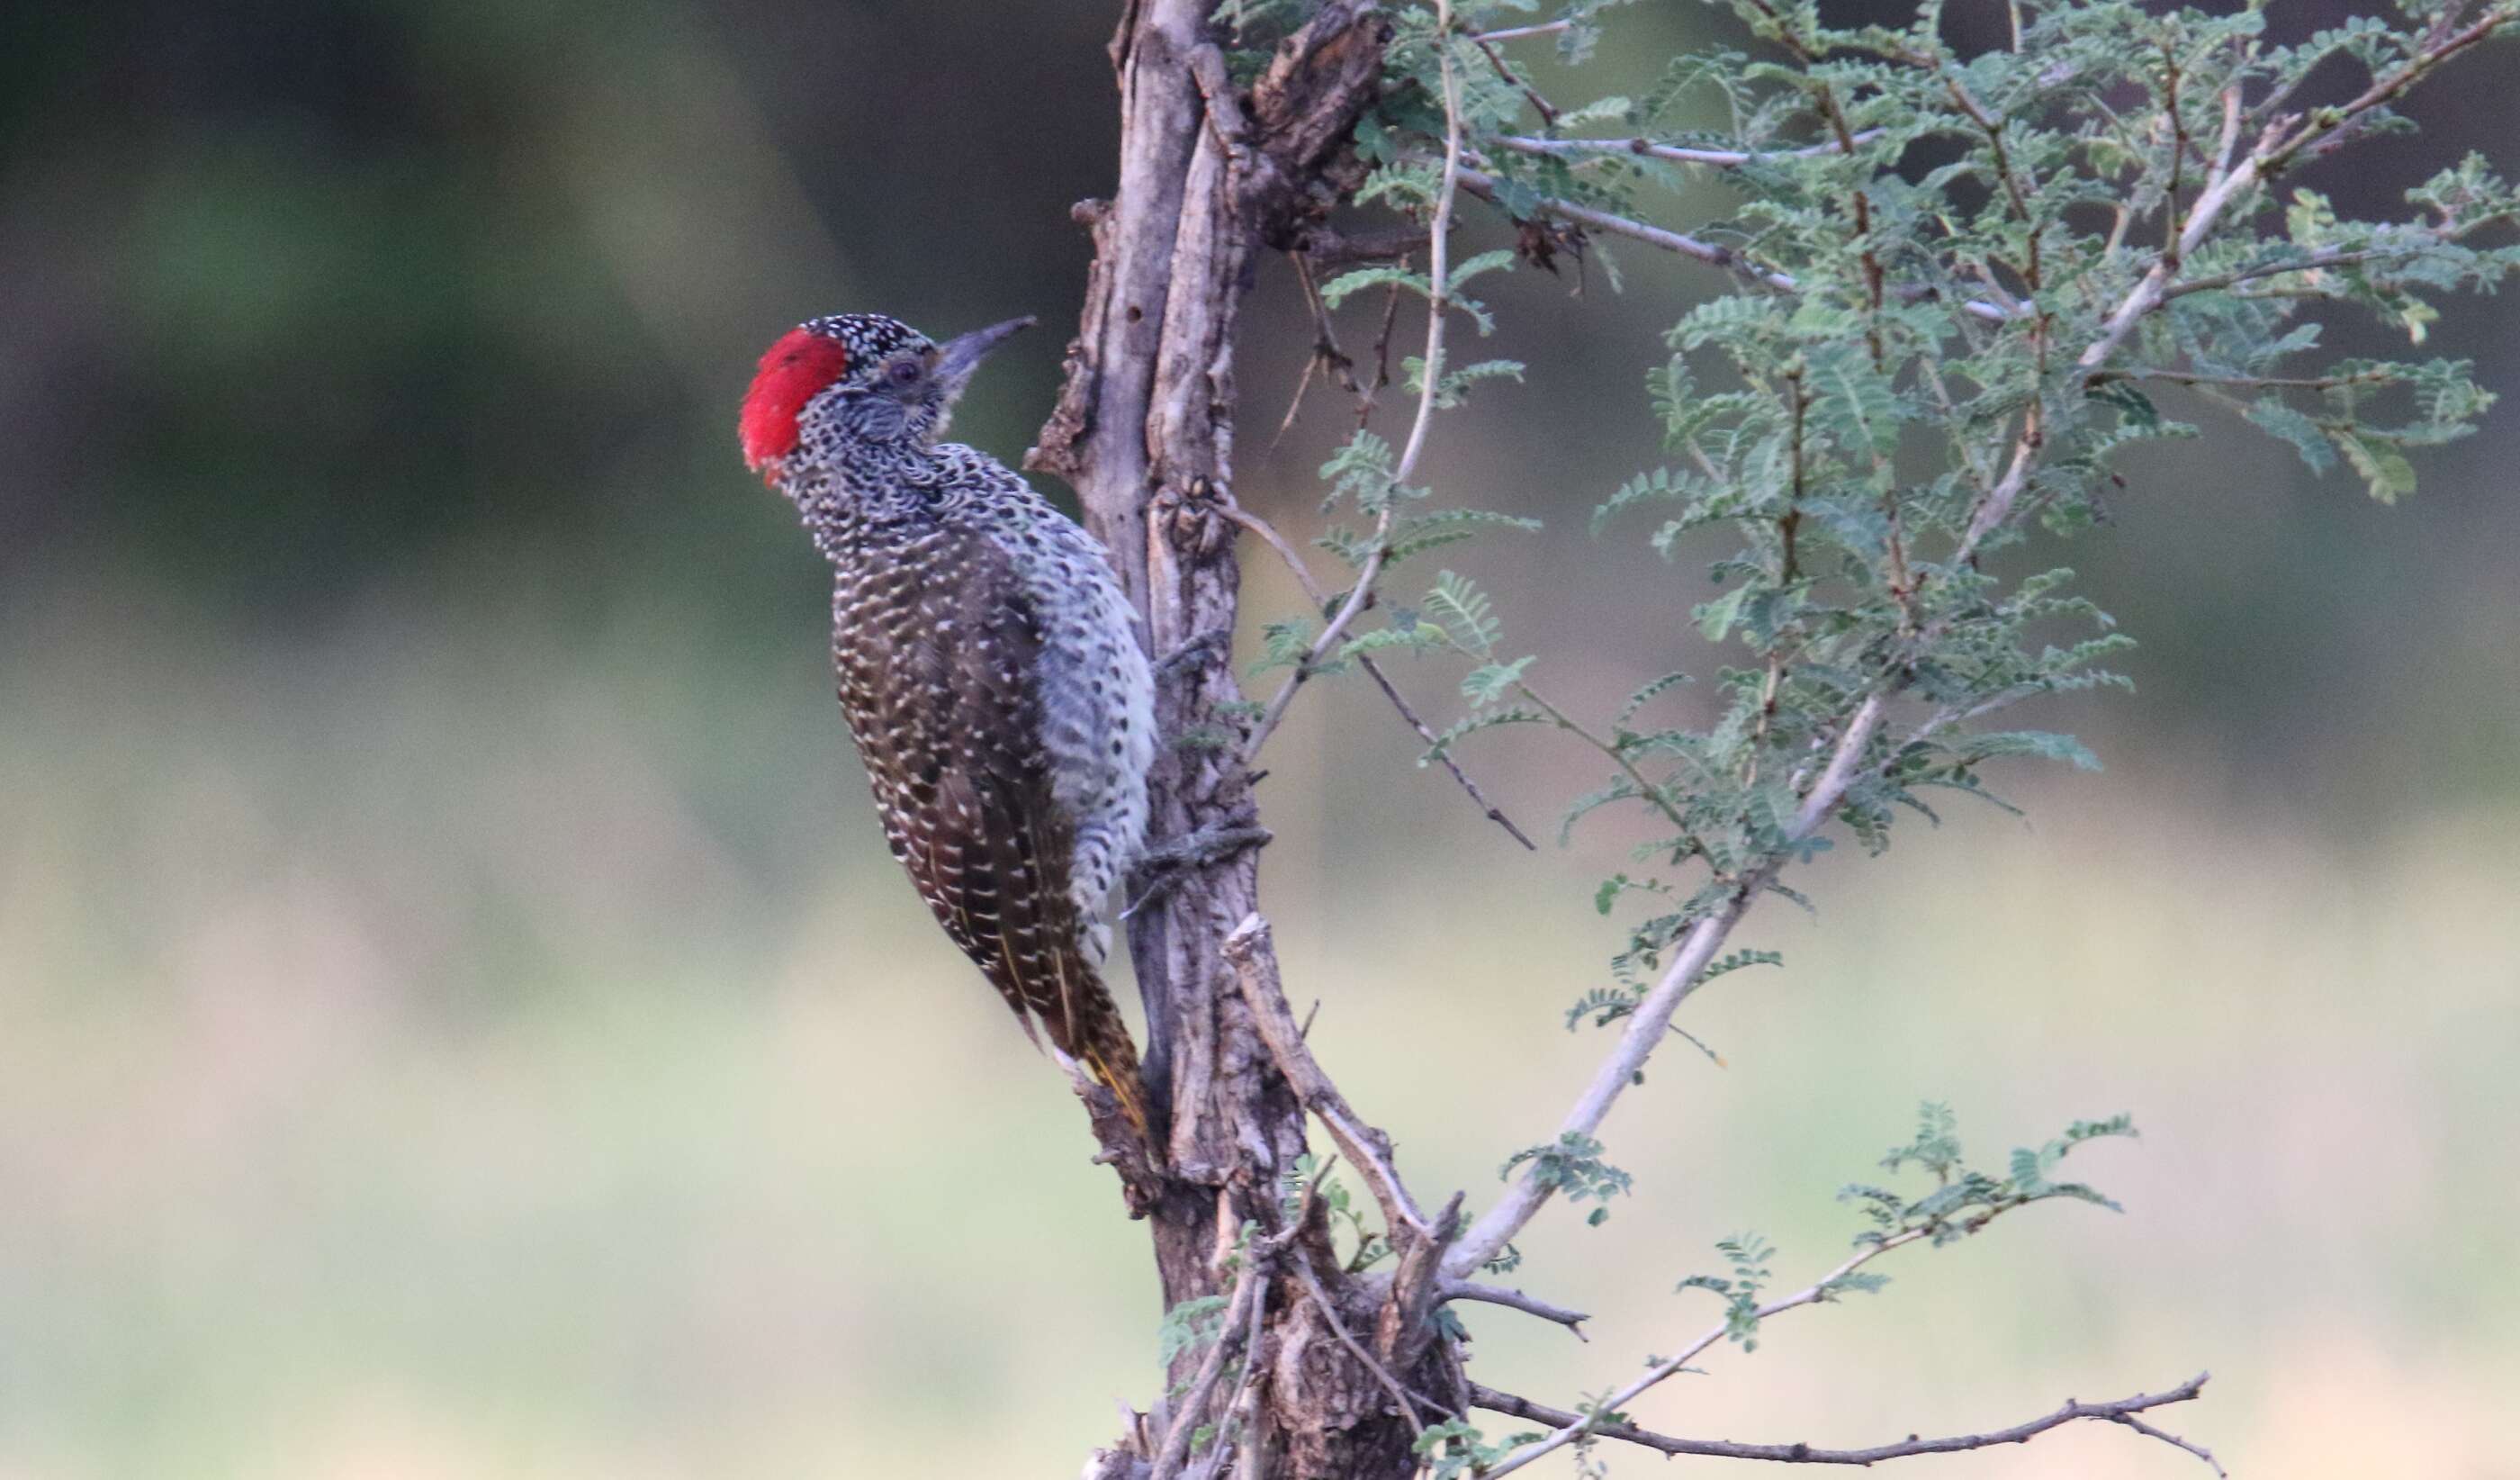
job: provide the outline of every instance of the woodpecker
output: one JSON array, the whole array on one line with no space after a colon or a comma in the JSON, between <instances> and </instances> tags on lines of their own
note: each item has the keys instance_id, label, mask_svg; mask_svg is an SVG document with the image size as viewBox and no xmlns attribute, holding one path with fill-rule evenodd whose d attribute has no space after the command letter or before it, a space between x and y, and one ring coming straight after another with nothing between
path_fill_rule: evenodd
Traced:
<instances>
[{"instance_id":1,"label":"woodpecker","mask_svg":"<svg viewBox=\"0 0 2520 1480\"><path fill-rule=\"evenodd\" d=\"M973 448L940 440L957 400L984 357L1033 319L1011 320L939 345L892 317L846 313L810 320L786 334L764 353L739 417L745 464L791 502L833 574L832 649L839 701L869 776L888 846L952 942L975 962L1039 1045L1041 1037L1109 1088L1142 1135L1149 1127L1135 1046L1101 974L1111 937L1102 906L1143 844L1153 750L1152 679L1130 608L1100 544L1002 463Z\"/></svg>"}]
</instances>

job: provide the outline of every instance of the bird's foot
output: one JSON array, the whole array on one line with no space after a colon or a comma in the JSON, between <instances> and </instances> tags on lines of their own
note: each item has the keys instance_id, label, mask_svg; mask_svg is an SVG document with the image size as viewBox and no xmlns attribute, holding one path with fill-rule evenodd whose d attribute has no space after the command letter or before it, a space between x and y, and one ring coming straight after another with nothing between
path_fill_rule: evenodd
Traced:
<instances>
[{"instance_id":1,"label":"bird's foot","mask_svg":"<svg viewBox=\"0 0 2520 1480\"><path fill-rule=\"evenodd\" d=\"M1187 874L1267 845L1275 835L1252 819L1256 814L1245 811L1218 824L1198 829L1145 851L1132 867L1131 880L1136 895L1119 916L1126 920L1178 886Z\"/></svg>"}]
</instances>

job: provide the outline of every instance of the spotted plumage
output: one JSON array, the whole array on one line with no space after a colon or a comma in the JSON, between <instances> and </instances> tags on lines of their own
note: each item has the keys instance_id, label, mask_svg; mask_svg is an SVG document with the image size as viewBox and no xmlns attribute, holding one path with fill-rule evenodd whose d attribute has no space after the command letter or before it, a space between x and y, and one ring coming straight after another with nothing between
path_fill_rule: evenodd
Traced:
<instances>
[{"instance_id":1,"label":"spotted plumage","mask_svg":"<svg viewBox=\"0 0 2520 1480\"><path fill-rule=\"evenodd\" d=\"M983 354L1028 320L993 327L939 347L896 319L843 314L801 324L766 352L740 420L746 462L792 501L833 571L833 656L840 701L871 780L888 845L950 938L976 963L1024 1023L1107 1085L1142 1131L1147 1121L1134 1045L1101 975L1110 938L1102 907L1143 840L1152 749L1151 680L1129 609L1101 547L1003 464L966 445L939 442L955 401Z\"/></svg>"}]
</instances>

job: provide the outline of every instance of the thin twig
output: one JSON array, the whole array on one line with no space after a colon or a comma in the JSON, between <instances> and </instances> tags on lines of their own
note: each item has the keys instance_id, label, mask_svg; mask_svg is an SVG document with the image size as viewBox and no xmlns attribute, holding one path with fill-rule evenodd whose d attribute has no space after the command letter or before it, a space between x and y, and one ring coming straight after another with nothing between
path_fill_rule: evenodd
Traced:
<instances>
[{"instance_id":1,"label":"thin twig","mask_svg":"<svg viewBox=\"0 0 2520 1480\"><path fill-rule=\"evenodd\" d=\"M1317 348L1307 359L1281 424L1270 443L1270 450L1274 452L1293 426L1300 412L1313 378L1323 364L1324 354Z\"/></svg>"},{"instance_id":2,"label":"thin twig","mask_svg":"<svg viewBox=\"0 0 2520 1480\"><path fill-rule=\"evenodd\" d=\"M1317 610L1327 603L1327 596L1292 544L1267 521L1229 498L1222 501L1226 516L1259 537L1279 554ZM1537 845L1483 793L1448 750L1437 754L1437 759L1489 819L1495 822L1527 850L1537 852ZM1396 711L1431 751L1437 746L1438 737L1415 711L1371 654L1358 654L1358 663L1379 687Z\"/></svg>"},{"instance_id":3,"label":"thin twig","mask_svg":"<svg viewBox=\"0 0 2520 1480\"><path fill-rule=\"evenodd\" d=\"M1716 167L1736 167L1778 160L1820 158L1847 153L1843 144L1834 140L1811 146L1778 151L1748 151L1719 150L1661 144L1641 136L1620 140L1568 139L1562 140L1500 134L1490 142L1513 152L1542 157L1625 154ZM1885 129L1871 128L1853 134L1853 142L1859 146L1882 137Z\"/></svg>"},{"instance_id":4,"label":"thin twig","mask_svg":"<svg viewBox=\"0 0 2520 1480\"><path fill-rule=\"evenodd\" d=\"M1487 36L1471 38L1503 81L1519 91L1541 116L1545 124L1554 127L1560 113L1532 86L1511 69ZM1444 34L1445 27L1439 24L1438 35Z\"/></svg>"},{"instance_id":5,"label":"thin twig","mask_svg":"<svg viewBox=\"0 0 2520 1480\"><path fill-rule=\"evenodd\" d=\"M1555 198L1543 198L1540 208L1549 213L1592 229L1636 240L1734 272L1758 284L1785 292L1798 292L1798 283L1791 275L1762 267L1732 249ZM1498 184L1493 174L1467 167L1460 172L1460 187L1484 200L1495 202Z\"/></svg>"},{"instance_id":6,"label":"thin twig","mask_svg":"<svg viewBox=\"0 0 2520 1480\"><path fill-rule=\"evenodd\" d=\"M1755 1444L1677 1438L1623 1422L1598 1420L1473 1383L1469 1394L1474 1407L1527 1420L1562 1426L1589 1424L1589 1433L1651 1449L1666 1455L1735 1458L1794 1463L1868 1466L1882 1461L1918 1456L1955 1453L2023 1442L2077 1420L2114 1421L2197 1456L2221 1475L2225 1473L2207 1450L2132 1416L2138 1412L2196 1399L2211 1374L2203 1373L2172 1390L2102 1403L2068 1402L2051 1413L2001 1430L1929 1439L1915 1438L1860 1450L1828 1450L1806 1444Z\"/></svg>"},{"instance_id":7,"label":"thin twig","mask_svg":"<svg viewBox=\"0 0 2520 1480\"><path fill-rule=\"evenodd\" d=\"M1791 274L1764 266L1731 248L1556 198L1543 198L1539 206L1543 211L1592 230L1631 239L1731 271L1755 284L1787 294L1800 292L1800 282ZM1461 188L1483 200L1496 204L1498 183L1494 175L1471 167L1461 171ZM2010 322L2014 316L1996 303L1971 300L1961 306L1970 316L1993 322ZM1902 301L1930 297L1930 289L1899 290Z\"/></svg>"},{"instance_id":8,"label":"thin twig","mask_svg":"<svg viewBox=\"0 0 2520 1480\"><path fill-rule=\"evenodd\" d=\"M1313 1056L1283 995L1268 922L1255 913L1242 920L1221 945L1220 953L1235 970L1238 988L1251 1010L1255 1028L1300 1104L1320 1119L1344 1155L1365 1172L1390 1230L1411 1229L1421 1239L1433 1238L1433 1230L1390 1164L1386 1141L1368 1129Z\"/></svg>"},{"instance_id":9,"label":"thin twig","mask_svg":"<svg viewBox=\"0 0 2520 1480\"><path fill-rule=\"evenodd\" d=\"M1415 1405L1407 1391L1382 1364L1349 1332L1308 1261L1302 1258L1299 1252L1293 1271L1336 1339L1361 1363L1365 1365L1391 1396L1413 1435L1423 1435L1423 1426L1415 1412Z\"/></svg>"},{"instance_id":10,"label":"thin twig","mask_svg":"<svg viewBox=\"0 0 2520 1480\"><path fill-rule=\"evenodd\" d=\"M2261 278L2288 273L2310 271L2413 254L2425 249L2415 246L2397 248L2325 252L2287 261L2269 263L2215 276L2185 279L2165 289L2161 297L2165 301L2192 294L2219 290Z\"/></svg>"},{"instance_id":11,"label":"thin twig","mask_svg":"<svg viewBox=\"0 0 2520 1480\"><path fill-rule=\"evenodd\" d=\"M2161 1429L2132 1415L2138 1409L2130 1401L2117 1406L2121 1411L2106 1415L2112 1420L2142 1434L2187 1452L2209 1466L2216 1476L2228 1480L2228 1473L2209 1450L2182 1437ZM2199 1386L2210 1377L2210 1373L2200 1373L2190 1386Z\"/></svg>"},{"instance_id":12,"label":"thin twig","mask_svg":"<svg viewBox=\"0 0 2520 1480\"><path fill-rule=\"evenodd\" d=\"M1369 429L1379 394L1391 382L1389 347L1397 320L1402 288L1396 280L1386 289L1383 309L1374 344L1374 377L1358 397L1356 429L1361 432ZM1410 262L1404 255L1400 264L1405 273Z\"/></svg>"},{"instance_id":13,"label":"thin twig","mask_svg":"<svg viewBox=\"0 0 2520 1480\"><path fill-rule=\"evenodd\" d=\"M1288 406L1271 445L1274 450L1295 424L1314 375L1326 368L1350 395L1362 394L1349 357L1341 349L1330 313L1317 287L1309 255L1299 253L1291 255L1298 282L1316 326L1316 339Z\"/></svg>"},{"instance_id":14,"label":"thin twig","mask_svg":"<svg viewBox=\"0 0 2520 1480\"><path fill-rule=\"evenodd\" d=\"M1665 791L1644 775L1628 748L1599 737L1524 681L1514 681L1515 694L1538 710L1556 726L1594 748L1619 767L1640 800L1644 800L1685 834L1692 828L1688 817Z\"/></svg>"},{"instance_id":15,"label":"thin twig","mask_svg":"<svg viewBox=\"0 0 2520 1480\"><path fill-rule=\"evenodd\" d=\"M1912 1228L1862 1248L1819 1279L1800 1290L1757 1308L1754 1318L1763 1321L1780 1313L1832 1298L1846 1277L1866 1264L1897 1248L1928 1236L1927 1228ZM1700 1354L1728 1337L1733 1327L1729 1316L1675 1354L1654 1364L1644 1373L1595 1406L1598 1414L1622 1411L1642 1393L1683 1370ZM1529 1463L1592 1431L1593 1417L1581 1416L1551 1434L1515 1449L1484 1473L1487 1477L1501 1476Z\"/></svg>"},{"instance_id":16,"label":"thin twig","mask_svg":"<svg viewBox=\"0 0 2520 1480\"><path fill-rule=\"evenodd\" d=\"M1374 583L1389 554L1387 539L1399 489L1413 477L1427 439L1443 370L1443 355L1448 314L1449 230L1462 175L1462 147L1460 91L1450 41L1452 23L1449 0L1437 0L1437 30L1446 113L1445 169L1430 219L1427 328L1417 415L1389 482L1368 554L1351 592L1257 719L1240 752L1242 765L1249 766L1316 667L1334 650L1350 625L1372 599Z\"/></svg>"},{"instance_id":17,"label":"thin twig","mask_svg":"<svg viewBox=\"0 0 2520 1480\"><path fill-rule=\"evenodd\" d=\"M2132 368L2097 371L2086 378L2091 385L2133 380L2160 381L2183 385L2248 389L2328 390L2348 386L2391 382L2400 377L2392 371L2369 371L2319 377L2268 377L2215 374L2171 368Z\"/></svg>"},{"instance_id":18,"label":"thin twig","mask_svg":"<svg viewBox=\"0 0 2520 1480\"><path fill-rule=\"evenodd\" d=\"M1446 1301L1466 1301L1496 1305L1519 1311L1564 1326L1580 1341L1590 1341L1581 1324L1591 1318L1588 1314L1552 1304L1519 1290L1452 1279L1439 1286L1439 1295Z\"/></svg>"},{"instance_id":19,"label":"thin twig","mask_svg":"<svg viewBox=\"0 0 2520 1480\"><path fill-rule=\"evenodd\" d=\"M1572 23L1566 19L1553 22L1501 29L1480 33L1470 38L1477 42L1488 43L1561 32L1569 28Z\"/></svg>"},{"instance_id":20,"label":"thin twig","mask_svg":"<svg viewBox=\"0 0 2520 1480\"><path fill-rule=\"evenodd\" d=\"M1537 844L1496 805L1490 801L1460 764L1449 748L1439 748L1439 737L1414 710L1383 671L1369 655L1359 654L1359 662L1400 715L1484 814L1528 851L1538 852Z\"/></svg>"}]
</instances>

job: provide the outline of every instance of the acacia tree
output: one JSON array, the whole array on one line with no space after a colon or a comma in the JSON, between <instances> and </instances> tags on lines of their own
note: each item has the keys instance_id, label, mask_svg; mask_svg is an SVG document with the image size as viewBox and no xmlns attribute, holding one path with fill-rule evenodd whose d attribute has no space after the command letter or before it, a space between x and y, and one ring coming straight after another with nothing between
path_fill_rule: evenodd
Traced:
<instances>
[{"instance_id":1,"label":"acacia tree","mask_svg":"<svg viewBox=\"0 0 2520 1480\"><path fill-rule=\"evenodd\" d=\"M1483 1387L1464 1366L1451 1305L1487 1300L1571 1325L1581 1315L1493 1282L1535 1217L1628 1189L1599 1137L1610 1112L1706 980L1774 955L1728 946L1737 924L1814 855L1846 840L1879 854L1895 818L1939 793L1991 800L1980 773L2010 757L2092 763L2071 737L1990 723L2021 699L2118 682L2101 665L2126 641L2060 571L2019 553L2091 524L2122 447L2198 433L2155 404L2156 388L2287 443L2318 471L2344 465L2383 501L2413 490L2408 450L2463 435L2491 400L2460 361L2332 357L2318 344L2330 314L2375 314L2420 343L2441 294L2498 284L2520 199L2474 157L2406 192L2403 219L2350 221L2287 178L2302 164L2408 123L2396 109L2411 87L2520 19L2515 0L2422 0L2295 40L2270 36L2264 0L2225 16L2113 0L2007 0L1999 44L1970 52L1947 40L1938 0L1897 24L1823 25L1814 0L1725 0L1754 44L1675 58L1648 95L1572 101L1536 90L1518 49L1584 61L1622 0L1129 0L1112 46L1123 121L1115 197L1079 206L1096 256L1061 398L1027 465L1070 482L1143 614L1160 683L1153 831L1163 867L1127 922L1147 1012L1159 1144L1141 1142L1102 1090L1080 1089L1131 1211L1148 1223L1166 1302L1164 1396L1087 1473L1116 1477L1504 1475L1564 1449L1597 1473L1612 1442L1672 1454L1846 1465L2023 1441L2075 1420L2107 1420L2213 1459L2154 1421L2206 1378L1974 1433L1842 1451L1648 1433L1622 1411L1642 1392L1786 1311L1875 1288L1884 1255L1964 1239L2030 1201L2105 1198L2057 1169L2081 1140L2132 1131L2123 1117L2083 1123L1987 1172L1970 1167L1937 1106L1884 1167L1922 1184L1849 1187L1861 1232L1835 1266L1781 1295L1762 1241L1726 1243L1708 1328L1597 1400L1561 1407ZM1508 1148L1503 1193L1477 1211L1413 1191L1387 1138L1338 1090L1289 1011L1256 889L1258 758L1307 682L1353 668L1380 686L1477 805L1528 846L1462 770L1455 750L1497 725L1549 726L1605 775L1566 815L1622 808L1650 818L1656 840L1598 893L1604 914L1643 902L1622 950L1569 1016L1615 1032L1561 1121ZM1723 292L1676 316L1667 362L1644 372L1673 460L1607 495L1596 524L1644 533L1667 559L1710 559L1722 595L1668 618L1714 644L1721 718L1702 730L1656 717L1684 672L1646 677L1614 715L1589 718L1549 698L1546 665L1508 646L1487 595L1447 571L1412 601L1395 594L1429 550L1516 521L1432 496L1416 475L1438 416L1514 363L1465 361L1454 345L1489 315L1470 290L1490 272L1607 260L1611 244L1678 254L1715 269ZM1289 258L1319 318L1315 371L1357 397L1359 429L1325 469L1330 524L1311 558L1233 493L1236 327L1245 284L1270 254ZM1265 626L1269 697L1247 701L1232 668L1242 532L1293 568L1318 609ZM1376 662L1406 655L1460 663L1464 712L1438 732L1410 709ZM1648 223L1654 193L1713 171L1732 188L1732 214L1685 233ZM1509 225L1512 247L1463 255L1473 211ZM1379 399L1399 435L1370 429Z\"/></svg>"}]
</instances>

